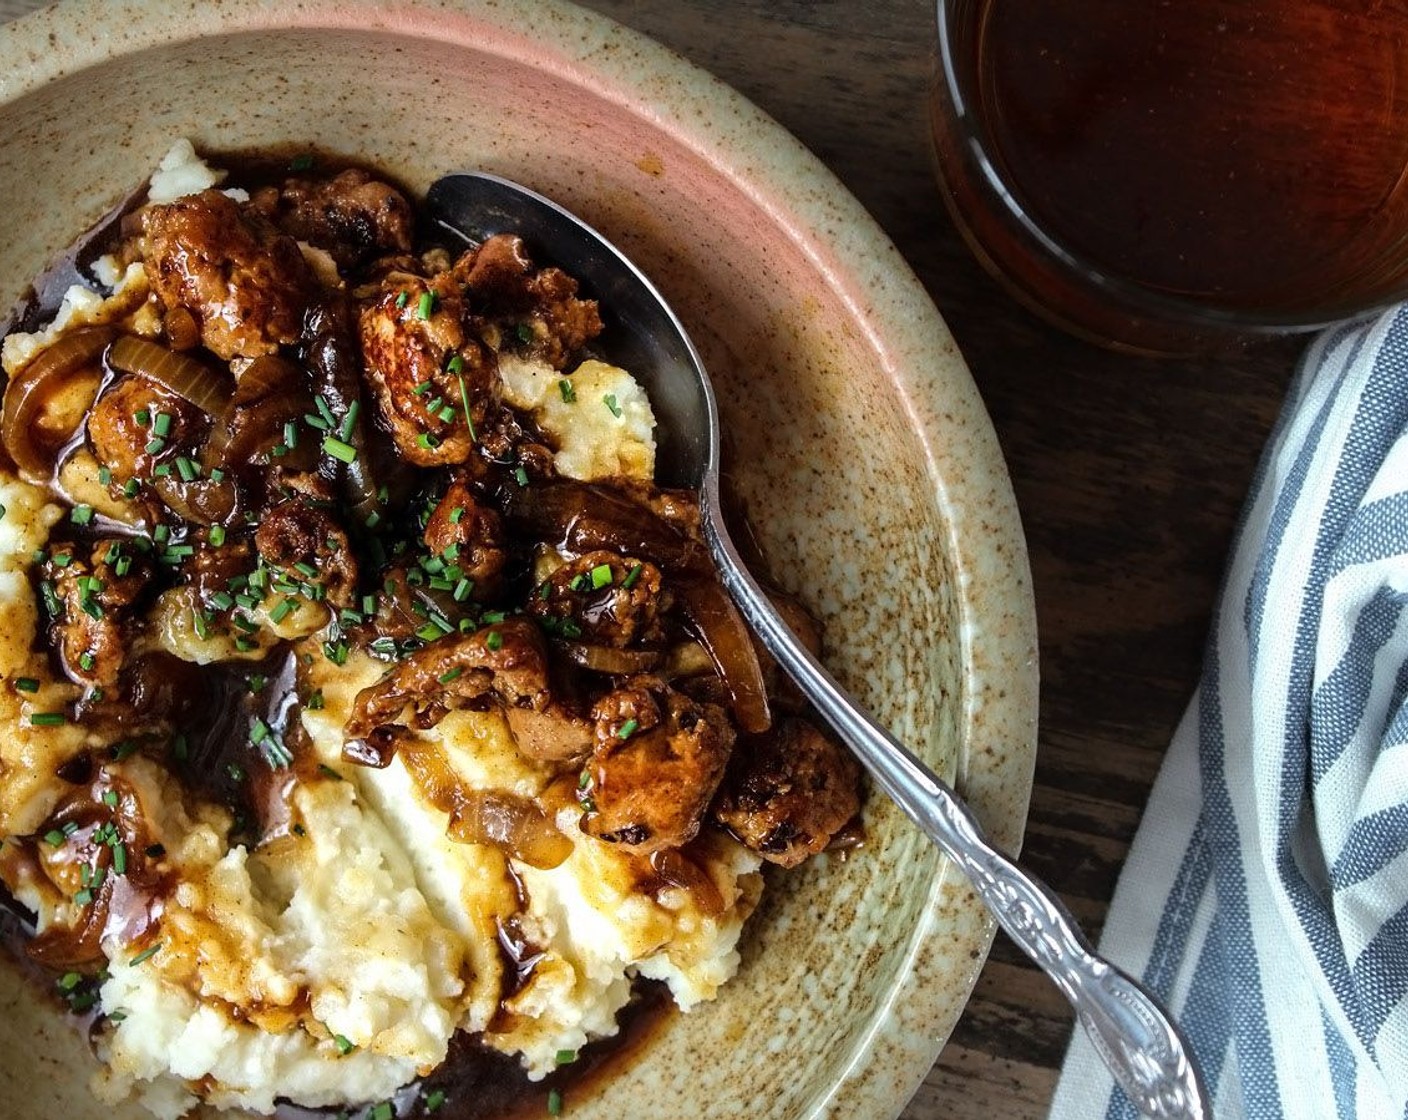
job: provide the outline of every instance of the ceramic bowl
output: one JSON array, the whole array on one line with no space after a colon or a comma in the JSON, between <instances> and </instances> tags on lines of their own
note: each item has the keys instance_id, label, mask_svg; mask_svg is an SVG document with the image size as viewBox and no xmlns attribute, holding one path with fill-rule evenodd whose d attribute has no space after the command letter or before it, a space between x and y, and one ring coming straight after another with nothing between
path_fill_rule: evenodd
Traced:
<instances>
[{"instance_id":1,"label":"ceramic bowl","mask_svg":"<svg viewBox=\"0 0 1408 1120\"><path fill-rule=\"evenodd\" d=\"M717 383L733 474L777 579L824 618L833 670L885 723L963 791L1000 845L1019 845L1032 777L1036 702L1034 614L1024 545L1006 471L987 416L949 333L912 273L859 205L796 141L737 95L660 47L596 15L542 0L358 3L341 0L225 0L180 11L166 0L74 0L0 30L0 297L7 305L60 247L144 178L176 137L208 150L310 143L382 166L418 190L445 171L477 167L521 180L576 210L612 237L656 280L692 332ZM965 1004L993 931L966 883L881 796L872 793L865 812L866 846L846 860L822 856L795 873L776 876L745 936L741 972L715 1003L672 1019L612 1077L570 1101L574 1120L619 1116L716 1118L889 1117L898 1114L929 1068ZM0 1099L34 1117L117 1117L88 1098L86 1045L35 990L0 968Z\"/></svg>"}]
</instances>

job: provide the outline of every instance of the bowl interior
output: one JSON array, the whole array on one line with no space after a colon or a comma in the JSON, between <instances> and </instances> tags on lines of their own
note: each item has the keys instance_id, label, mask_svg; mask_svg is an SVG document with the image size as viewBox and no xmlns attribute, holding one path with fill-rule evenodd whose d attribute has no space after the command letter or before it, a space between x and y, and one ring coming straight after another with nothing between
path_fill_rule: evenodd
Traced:
<instances>
[{"instance_id":1,"label":"bowl interior","mask_svg":"<svg viewBox=\"0 0 1408 1120\"><path fill-rule=\"evenodd\" d=\"M650 44L592 15L539 3L381 8L344 4L266 5L235 2L172 19L167 4L76 4L26 22L0 39L0 60L23 60L56 33L51 57L32 55L0 91L0 130L9 144L0 172L0 298L9 303L61 245L144 178L176 137L213 151L302 143L381 166L417 190L445 171L476 167L519 179L578 211L629 252L675 304L714 376L727 436L726 464L776 580L824 618L829 665L879 719L964 790L1001 843L1018 842L1030 784L1035 684L1030 596L1019 528L991 431L960 358L913 278L865 216L789 137L722 87ZM825 856L772 881L743 944L744 966L716 1003L668 1021L641 1056L570 1104L576 1117L617 1116L625 1099L633 1116L883 1116L897 1114L959 1015L990 937L990 924L952 868L876 793L865 812L866 846L848 860ZM5 971L0 996L0 1082L45 1095L36 1115L98 1116L56 1014Z\"/></svg>"}]
</instances>

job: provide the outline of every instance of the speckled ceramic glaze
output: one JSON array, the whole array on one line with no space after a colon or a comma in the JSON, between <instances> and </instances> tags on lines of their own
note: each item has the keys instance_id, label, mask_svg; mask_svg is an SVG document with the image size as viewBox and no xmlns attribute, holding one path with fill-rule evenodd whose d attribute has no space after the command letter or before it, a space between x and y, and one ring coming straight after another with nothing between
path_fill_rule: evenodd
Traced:
<instances>
[{"instance_id":1,"label":"speckled ceramic glaze","mask_svg":"<svg viewBox=\"0 0 1408 1120\"><path fill-rule=\"evenodd\" d=\"M524 181L575 209L616 239L661 286L692 332L718 385L732 472L778 579L825 618L830 663L848 686L937 770L953 778L1001 845L1019 844L1030 786L1037 710L1034 619L1024 546L1005 468L971 379L934 307L892 246L852 198L786 133L725 87L653 44L594 15L539 0L377 4L235 0L195 5L78 0L0 30L0 297L8 304L57 249L142 179L177 136L209 149L307 142L384 166L418 189L449 169L483 168ZM828 856L776 877L746 936L742 972L715 1004L670 1020L657 1039L608 1083L569 1102L573 1118L871 1118L897 1115L933 1061L965 1002L991 937L991 924L962 879L887 802L872 796L864 815L868 844L847 862ZM8 977L0 986L0 1101L37 1118L117 1116L87 1098L87 1048L25 986Z\"/></svg>"}]
</instances>

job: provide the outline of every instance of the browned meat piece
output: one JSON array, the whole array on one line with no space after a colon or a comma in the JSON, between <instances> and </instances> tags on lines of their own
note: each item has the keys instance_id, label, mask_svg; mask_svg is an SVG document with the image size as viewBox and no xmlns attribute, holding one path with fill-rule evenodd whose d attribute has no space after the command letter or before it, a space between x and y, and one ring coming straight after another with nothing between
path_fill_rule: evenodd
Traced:
<instances>
[{"instance_id":1,"label":"browned meat piece","mask_svg":"<svg viewBox=\"0 0 1408 1120\"><path fill-rule=\"evenodd\" d=\"M206 532L192 540L194 553L184 566L184 573L204 606L218 611L231 609L221 597L232 595L232 582L249 575L256 568L256 558L253 544L247 537L230 535L224 538L219 546L212 545Z\"/></svg>"},{"instance_id":2,"label":"browned meat piece","mask_svg":"<svg viewBox=\"0 0 1408 1120\"><path fill-rule=\"evenodd\" d=\"M299 498L291 498L277 504L266 513L255 533L255 546L259 556L270 566L295 583L322 585L327 603L336 608L348 607L356 590L357 568L346 533L328 513Z\"/></svg>"},{"instance_id":3,"label":"browned meat piece","mask_svg":"<svg viewBox=\"0 0 1408 1120\"><path fill-rule=\"evenodd\" d=\"M593 709L594 747L588 770L590 780L582 794L585 811L580 828L589 835L641 854L685 845L698 833L704 814L722 778L735 735L724 711L716 706L699 704L653 677L639 677L599 700Z\"/></svg>"},{"instance_id":4,"label":"browned meat piece","mask_svg":"<svg viewBox=\"0 0 1408 1120\"><path fill-rule=\"evenodd\" d=\"M465 406L468 402L474 426L482 424L498 378L493 355L465 334L462 324L463 303L458 282L448 273L430 280L398 271L384 279L379 296L362 308L359 319L362 356L382 414L403 457L417 466L459 465L469 458L474 442L474 430L465 420Z\"/></svg>"},{"instance_id":5,"label":"browned meat piece","mask_svg":"<svg viewBox=\"0 0 1408 1120\"><path fill-rule=\"evenodd\" d=\"M654 564L602 550L587 553L558 567L528 602L529 612L542 620L545 630L563 637L623 649L634 644L655 645L665 639L660 615L670 606L669 594L662 590L662 574Z\"/></svg>"},{"instance_id":6,"label":"browned meat piece","mask_svg":"<svg viewBox=\"0 0 1408 1120\"><path fill-rule=\"evenodd\" d=\"M743 742L734 753L719 797L712 810L712 817L748 847L772 862L789 868L825 848L831 838L859 813L859 766L849 754L802 719L784 719L769 734Z\"/></svg>"},{"instance_id":7,"label":"browned meat piece","mask_svg":"<svg viewBox=\"0 0 1408 1120\"><path fill-rule=\"evenodd\" d=\"M469 596L477 601L491 601L497 597L502 587L502 577L507 558L507 541L498 512L476 500L463 478L453 481L427 522L423 534L424 543L431 554L458 566L472 583Z\"/></svg>"},{"instance_id":8,"label":"browned meat piece","mask_svg":"<svg viewBox=\"0 0 1408 1120\"><path fill-rule=\"evenodd\" d=\"M435 726L447 712L491 697L504 705L521 751L533 759L562 758L585 753L590 744L590 725L556 701L550 687L548 655L538 627L523 619L510 619L468 634L442 638L406 658L385 678L359 693L345 729L348 738L360 741L388 728L411 727L423 729Z\"/></svg>"},{"instance_id":9,"label":"browned meat piece","mask_svg":"<svg viewBox=\"0 0 1408 1120\"><path fill-rule=\"evenodd\" d=\"M374 256L411 251L413 220L410 204L400 192L361 169L348 169L329 180L288 179L281 188L270 186L255 193L250 204L289 235L327 251L344 270Z\"/></svg>"},{"instance_id":10,"label":"browned meat piece","mask_svg":"<svg viewBox=\"0 0 1408 1120\"><path fill-rule=\"evenodd\" d=\"M119 492L129 480L150 481L157 464L175 459L183 450L201 444L209 427L208 418L198 408L144 376L128 375L116 380L97 401L88 419L88 434L91 447L98 461L111 471L113 488Z\"/></svg>"},{"instance_id":11,"label":"browned meat piece","mask_svg":"<svg viewBox=\"0 0 1408 1120\"><path fill-rule=\"evenodd\" d=\"M53 592L45 591L45 601L59 608L50 625L51 639L60 652L67 676L80 683L109 687L117 682L131 646L132 607L150 578L150 563L130 540L102 539L88 549L67 543L52 543L42 571L44 581Z\"/></svg>"},{"instance_id":12,"label":"browned meat piece","mask_svg":"<svg viewBox=\"0 0 1408 1120\"><path fill-rule=\"evenodd\" d=\"M579 299L577 281L556 267L535 269L521 238L503 233L489 238L477 249L468 251L454 264L453 272L464 280L470 312L509 338L517 337L533 353L560 370L575 352L601 332L602 325L596 301Z\"/></svg>"},{"instance_id":13,"label":"browned meat piece","mask_svg":"<svg viewBox=\"0 0 1408 1120\"><path fill-rule=\"evenodd\" d=\"M168 204L148 206L141 214L144 267L151 285L167 308L184 307L198 319L203 344L222 359L262 356L298 340L314 279L295 241L258 214L241 209L236 202L217 191L209 190Z\"/></svg>"}]
</instances>

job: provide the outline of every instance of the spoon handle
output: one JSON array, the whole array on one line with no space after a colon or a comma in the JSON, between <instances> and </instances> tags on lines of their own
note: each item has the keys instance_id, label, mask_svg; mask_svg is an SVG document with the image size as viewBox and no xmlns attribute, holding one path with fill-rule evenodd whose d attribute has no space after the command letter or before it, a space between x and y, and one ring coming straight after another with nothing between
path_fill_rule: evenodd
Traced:
<instances>
[{"instance_id":1,"label":"spoon handle","mask_svg":"<svg viewBox=\"0 0 1408 1120\"><path fill-rule=\"evenodd\" d=\"M705 530L728 591L767 649L853 751L879 785L929 837L955 861L1008 935L1051 977L1069 1001L1104 1062L1134 1104L1146 1116L1163 1120L1205 1120L1211 1113L1192 1053L1170 1017L1137 981L1094 952L1069 913L1053 892L989 843L973 815L957 794L907 749L871 719L793 635L741 561L721 522L715 495L704 494Z\"/></svg>"}]
</instances>

